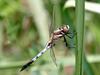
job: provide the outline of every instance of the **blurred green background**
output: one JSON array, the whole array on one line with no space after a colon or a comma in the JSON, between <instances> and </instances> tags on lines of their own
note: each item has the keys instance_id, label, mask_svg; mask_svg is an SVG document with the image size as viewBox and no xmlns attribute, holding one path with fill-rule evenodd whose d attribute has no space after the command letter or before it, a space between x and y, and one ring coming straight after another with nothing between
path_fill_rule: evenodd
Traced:
<instances>
[{"instance_id":1,"label":"blurred green background","mask_svg":"<svg viewBox=\"0 0 100 75\"><path fill-rule=\"evenodd\" d=\"M63 40L59 41L55 47L55 53L57 61L58 66L56 67L52 60L52 57L50 56L50 52L48 51L34 63L30 67L25 70L21 72L20 71L21 67L28 61L42 50L44 47L49 38L49 31L52 19L53 20L54 20L53 26L55 30L56 29L64 25L64 24L68 24L74 32L75 28L76 30L75 19L75 4L74 0L0 0L0 75L72 75L74 74L75 60L75 52L74 54L75 49L74 48L70 49L66 48L63 42ZM85 14L85 37L84 35L85 41L85 53L89 64L84 64L85 69L84 70L84 75L91 75L90 73L91 71L92 75L100 75L100 50L100 27L99 23L100 17L100 0L86 0L86 4L85 9L86 9ZM52 14L53 12L55 13L54 18L53 18ZM54 11L51 9L55 8ZM70 44L73 43L73 42L69 42ZM75 41L74 40L74 45L75 45Z\"/></svg>"}]
</instances>

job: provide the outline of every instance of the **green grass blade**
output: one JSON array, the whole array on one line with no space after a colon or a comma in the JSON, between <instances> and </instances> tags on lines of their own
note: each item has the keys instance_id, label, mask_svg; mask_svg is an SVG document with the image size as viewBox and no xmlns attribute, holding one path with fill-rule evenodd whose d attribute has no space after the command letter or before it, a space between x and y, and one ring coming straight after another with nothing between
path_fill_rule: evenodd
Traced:
<instances>
[{"instance_id":1,"label":"green grass blade","mask_svg":"<svg viewBox=\"0 0 100 75\"><path fill-rule=\"evenodd\" d=\"M75 71L75 75L83 75L83 52L84 48L83 48L84 34L84 14L85 8L84 7L85 1L83 0L76 0L76 18L77 32L77 41L76 54L76 64Z\"/></svg>"},{"instance_id":2,"label":"green grass blade","mask_svg":"<svg viewBox=\"0 0 100 75\"><path fill-rule=\"evenodd\" d=\"M83 60L83 64L84 68L83 68L86 73L86 75L94 75L93 71L90 64L88 62L85 55L84 54Z\"/></svg>"}]
</instances>

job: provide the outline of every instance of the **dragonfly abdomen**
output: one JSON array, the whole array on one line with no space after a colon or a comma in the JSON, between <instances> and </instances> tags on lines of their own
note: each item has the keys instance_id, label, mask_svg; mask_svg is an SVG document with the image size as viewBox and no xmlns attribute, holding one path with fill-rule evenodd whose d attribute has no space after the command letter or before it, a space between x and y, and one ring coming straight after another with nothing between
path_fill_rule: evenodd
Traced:
<instances>
[{"instance_id":1,"label":"dragonfly abdomen","mask_svg":"<svg viewBox=\"0 0 100 75\"><path fill-rule=\"evenodd\" d=\"M27 63L24 65L23 66L21 70L19 71L22 71L32 64L34 62L47 51L51 46L50 47L47 43L47 46L39 53Z\"/></svg>"},{"instance_id":2,"label":"dragonfly abdomen","mask_svg":"<svg viewBox=\"0 0 100 75\"><path fill-rule=\"evenodd\" d=\"M22 71L33 63L35 61L30 61L24 65L23 66L20 71Z\"/></svg>"}]
</instances>

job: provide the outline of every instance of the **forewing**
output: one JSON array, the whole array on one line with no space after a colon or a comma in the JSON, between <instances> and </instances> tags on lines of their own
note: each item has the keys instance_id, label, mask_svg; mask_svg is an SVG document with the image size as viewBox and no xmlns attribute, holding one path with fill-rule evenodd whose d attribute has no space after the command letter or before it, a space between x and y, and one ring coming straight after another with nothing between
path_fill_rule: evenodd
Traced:
<instances>
[{"instance_id":1,"label":"forewing","mask_svg":"<svg viewBox=\"0 0 100 75\"><path fill-rule=\"evenodd\" d=\"M67 40L68 48L75 48L75 44L73 43L75 42L74 39L75 41L74 37L75 35L73 30L72 29L71 27L67 35L65 36L67 36Z\"/></svg>"},{"instance_id":2,"label":"forewing","mask_svg":"<svg viewBox=\"0 0 100 75\"><path fill-rule=\"evenodd\" d=\"M51 22L49 26L49 35L51 38L51 34L54 32L55 26L55 22L54 24L55 20L55 11L54 13L55 8L54 5L52 10L53 14L52 12ZM54 47L52 47L50 51L50 55L55 65L57 66L56 59L54 51Z\"/></svg>"},{"instance_id":3,"label":"forewing","mask_svg":"<svg viewBox=\"0 0 100 75\"><path fill-rule=\"evenodd\" d=\"M55 22L54 24L55 19L55 15L53 14L55 14L54 10L55 8L53 6L52 10L52 14L49 26L49 35L51 38L51 35L53 32L55 28Z\"/></svg>"}]
</instances>

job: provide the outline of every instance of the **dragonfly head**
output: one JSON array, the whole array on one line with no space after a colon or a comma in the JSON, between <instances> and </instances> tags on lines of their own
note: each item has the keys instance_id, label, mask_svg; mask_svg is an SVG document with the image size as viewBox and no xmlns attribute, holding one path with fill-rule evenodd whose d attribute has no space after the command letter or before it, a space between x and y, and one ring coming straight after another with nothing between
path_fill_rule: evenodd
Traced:
<instances>
[{"instance_id":1,"label":"dragonfly head","mask_svg":"<svg viewBox=\"0 0 100 75\"><path fill-rule=\"evenodd\" d=\"M63 30L66 34L68 32L70 27L68 26L70 25L65 25L63 28Z\"/></svg>"}]
</instances>

